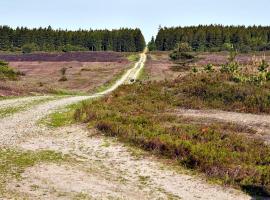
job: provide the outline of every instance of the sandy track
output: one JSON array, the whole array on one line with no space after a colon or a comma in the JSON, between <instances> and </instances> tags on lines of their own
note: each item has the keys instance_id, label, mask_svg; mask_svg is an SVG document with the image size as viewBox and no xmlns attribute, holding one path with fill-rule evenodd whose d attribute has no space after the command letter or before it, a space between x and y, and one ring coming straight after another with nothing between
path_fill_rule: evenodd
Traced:
<instances>
[{"instance_id":1,"label":"sandy track","mask_svg":"<svg viewBox=\"0 0 270 200\"><path fill-rule=\"evenodd\" d=\"M207 119L213 120L219 122L233 123L241 126L245 126L252 129L256 131L263 140L270 144L270 115L261 115L245 113L229 112L218 110L202 110L182 109L178 109L174 112L178 115L181 116L196 118L200 118L204 120Z\"/></svg>"},{"instance_id":2,"label":"sandy track","mask_svg":"<svg viewBox=\"0 0 270 200\"><path fill-rule=\"evenodd\" d=\"M11 99L1 100L0 103L0 109L9 107L14 106L12 107L18 106L29 103L30 102L37 100L39 100L50 97L51 96L45 95L47 96L37 96L23 97Z\"/></svg>"},{"instance_id":3,"label":"sandy track","mask_svg":"<svg viewBox=\"0 0 270 200\"><path fill-rule=\"evenodd\" d=\"M127 79L126 84L132 84L138 77L140 73L143 68L147 58L146 53L147 50L145 50L140 56L140 60L136 63L135 67L131 70L129 76L131 78Z\"/></svg>"},{"instance_id":4,"label":"sandy track","mask_svg":"<svg viewBox=\"0 0 270 200\"><path fill-rule=\"evenodd\" d=\"M9 184L9 188L12 193L32 199L72 199L81 195L90 199L189 199L217 199L221 200L240 199L249 199L251 198L238 191L210 184L203 180L190 175L187 175L185 171L181 171L169 168L154 157L145 154L135 153L114 139L96 135L95 130L88 131L83 127L77 126L73 126L54 130L48 130L42 135L33 135L26 138L17 146L24 150L31 150L35 151L48 149L70 155L78 162L71 163L53 164L43 164L27 169L22 176L22 181L14 181Z\"/></svg>"},{"instance_id":5,"label":"sandy track","mask_svg":"<svg viewBox=\"0 0 270 200\"><path fill-rule=\"evenodd\" d=\"M141 59L136 63L134 67L127 71L118 81L105 91L89 96L78 96L65 98L58 100L52 101L32 107L32 108L26 111L12 115L11 117L4 118L0 120L0 147L3 146L16 145L18 139L26 135L27 134L31 134L31 132L35 132L42 133L42 128L36 126L36 122L45 116L51 113L60 108L74 103L93 98L97 98L105 95L113 91L118 87L133 78L138 78L134 77L133 73L139 70L144 66L145 59L145 53L141 53ZM28 97L28 98L5 100L2 101L2 105L10 106L13 104L22 104L33 100L36 98L43 98L41 97ZM0 103L1 106L1 100Z\"/></svg>"}]
</instances>

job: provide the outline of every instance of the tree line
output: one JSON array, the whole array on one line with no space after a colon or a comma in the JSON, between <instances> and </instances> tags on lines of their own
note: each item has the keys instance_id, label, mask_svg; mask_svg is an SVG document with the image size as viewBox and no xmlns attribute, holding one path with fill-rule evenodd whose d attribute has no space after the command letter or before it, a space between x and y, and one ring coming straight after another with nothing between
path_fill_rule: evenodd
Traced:
<instances>
[{"instance_id":1,"label":"tree line","mask_svg":"<svg viewBox=\"0 0 270 200\"><path fill-rule=\"evenodd\" d=\"M270 50L270 26L234 26L212 25L198 25L200 26L178 27L174 27L170 28L164 27L160 27L158 34L155 40L155 49L163 51L172 50L176 47L178 43L187 43L191 46L193 51L220 51L229 50L232 48L243 52L256 51ZM153 42L150 44L153 45Z\"/></svg>"},{"instance_id":2,"label":"tree line","mask_svg":"<svg viewBox=\"0 0 270 200\"><path fill-rule=\"evenodd\" d=\"M37 28L31 29L24 27L17 27L16 29L6 26L0 26L0 50L5 51L23 51L26 53L32 51L85 51L106 51L129 52L135 52L142 51L145 46L145 40L140 29L132 29L124 28L116 30L80 30L76 31L64 30L55 30L50 27L44 28Z\"/></svg>"}]
</instances>

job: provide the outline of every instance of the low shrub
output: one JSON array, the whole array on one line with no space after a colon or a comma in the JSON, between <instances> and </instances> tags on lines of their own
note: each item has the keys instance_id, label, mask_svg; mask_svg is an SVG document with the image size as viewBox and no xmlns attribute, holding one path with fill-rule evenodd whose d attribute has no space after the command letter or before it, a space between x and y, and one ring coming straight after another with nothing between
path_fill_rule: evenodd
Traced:
<instances>
[{"instance_id":1,"label":"low shrub","mask_svg":"<svg viewBox=\"0 0 270 200\"><path fill-rule=\"evenodd\" d=\"M64 52L68 52L77 51L88 51L90 50L86 48L81 46L76 46L69 44L67 44L59 48Z\"/></svg>"},{"instance_id":2,"label":"low shrub","mask_svg":"<svg viewBox=\"0 0 270 200\"><path fill-rule=\"evenodd\" d=\"M210 74L196 74L186 78L178 81L178 93L182 94L179 95L175 105L184 107L189 108L208 108L221 109L231 111L236 111L254 113L270 113L270 90L267 85L258 85L254 84L255 80L251 82L243 82L235 80L242 77L231 76L217 72ZM258 82L261 80L257 80Z\"/></svg>"},{"instance_id":3,"label":"low shrub","mask_svg":"<svg viewBox=\"0 0 270 200\"><path fill-rule=\"evenodd\" d=\"M26 54L32 53L32 52L37 50L37 45L34 43L29 43L22 46L22 51L25 55Z\"/></svg>"},{"instance_id":4,"label":"low shrub","mask_svg":"<svg viewBox=\"0 0 270 200\"><path fill-rule=\"evenodd\" d=\"M175 61L178 60L189 60L194 59L194 57L191 53L187 53L193 50L192 49L191 46L187 43L178 43L176 46L176 47L173 52L169 55L171 59Z\"/></svg>"},{"instance_id":5,"label":"low shrub","mask_svg":"<svg viewBox=\"0 0 270 200\"><path fill-rule=\"evenodd\" d=\"M174 51L170 54L170 58L173 60L188 60L196 58L190 53L182 52L178 52Z\"/></svg>"},{"instance_id":6,"label":"low shrub","mask_svg":"<svg viewBox=\"0 0 270 200\"><path fill-rule=\"evenodd\" d=\"M15 71L15 70L8 66L8 63L4 61L0 61L0 80L3 79L1 80L5 79L12 80L16 80L19 75L24 75L24 73L18 72Z\"/></svg>"},{"instance_id":7,"label":"low shrub","mask_svg":"<svg viewBox=\"0 0 270 200\"><path fill-rule=\"evenodd\" d=\"M76 115L76 119L84 122L88 122L90 127L94 127L101 131L108 136L116 136L122 141L138 146L142 148L176 160L182 165L199 171L204 173L209 177L221 180L226 184L232 184L261 195L270 195L270 148L261 141L256 139L251 139L230 130L226 130L219 126L194 123L185 120L181 118L166 114L168 110L174 109L179 104L183 106L190 106L189 98L195 105L201 104L205 106L217 106L212 101L218 102L217 107L229 105L236 101L240 107L244 105L245 110L262 106L259 110L269 111L268 107L261 102L266 102L265 98L270 99L269 94L265 92L261 93L259 88L255 88L243 85L227 85L223 80L227 80L225 74L216 73L214 78L210 78L210 74L197 74L183 80L148 83L143 84L139 83L132 85L122 86L109 97L87 103L77 109ZM255 97L251 95L256 90Z\"/></svg>"}]
</instances>

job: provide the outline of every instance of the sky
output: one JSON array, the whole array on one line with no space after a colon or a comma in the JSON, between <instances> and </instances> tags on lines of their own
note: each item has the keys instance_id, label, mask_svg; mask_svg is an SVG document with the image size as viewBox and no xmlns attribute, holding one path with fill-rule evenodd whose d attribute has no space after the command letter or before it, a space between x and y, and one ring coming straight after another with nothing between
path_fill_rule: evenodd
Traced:
<instances>
[{"instance_id":1,"label":"sky","mask_svg":"<svg viewBox=\"0 0 270 200\"><path fill-rule=\"evenodd\" d=\"M0 25L8 25L12 27L22 26L26 26L30 28L37 27L46 27L50 25L56 29L60 28L73 30L82 29L112 29L124 27L137 28L141 29L147 41L153 36L157 34L159 26L165 26L169 27L174 26L186 26L204 24L244 25L270 25L270 0L0 0Z\"/></svg>"}]
</instances>

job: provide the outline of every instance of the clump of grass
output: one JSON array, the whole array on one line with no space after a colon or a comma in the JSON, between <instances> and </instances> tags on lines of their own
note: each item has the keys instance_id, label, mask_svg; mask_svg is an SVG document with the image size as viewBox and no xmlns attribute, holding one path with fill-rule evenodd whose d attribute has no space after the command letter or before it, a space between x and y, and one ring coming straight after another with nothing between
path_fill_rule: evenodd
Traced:
<instances>
[{"instance_id":1,"label":"clump of grass","mask_svg":"<svg viewBox=\"0 0 270 200\"><path fill-rule=\"evenodd\" d=\"M20 178L21 173L27 168L35 165L42 162L57 162L62 161L66 158L60 153L58 153L51 151L41 151L37 152L27 151L20 151L9 149L0 149L0 193L2 193L3 194L5 189L5 185L8 181L9 180L13 178Z\"/></svg>"},{"instance_id":2,"label":"clump of grass","mask_svg":"<svg viewBox=\"0 0 270 200\"><path fill-rule=\"evenodd\" d=\"M9 66L7 62L3 61L0 60L0 79L16 80L17 80L18 76L26 75L24 73L17 71L19 72L17 72Z\"/></svg>"},{"instance_id":3,"label":"clump of grass","mask_svg":"<svg viewBox=\"0 0 270 200\"><path fill-rule=\"evenodd\" d=\"M135 62L139 61L140 57L139 54L132 54L128 55L127 59L131 62Z\"/></svg>"},{"instance_id":4,"label":"clump of grass","mask_svg":"<svg viewBox=\"0 0 270 200\"><path fill-rule=\"evenodd\" d=\"M35 100L32 101L28 103L23 104L16 106L11 106L3 108L0 108L0 118L2 117L6 117L11 115L15 113L23 111L29 108L42 103L60 98L61 97L46 97L46 98Z\"/></svg>"},{"instance_id":5,"label":"clump of grass","mask_svg":"<svg viewBox=\"0 0 270 200\"><path fill-rule=\"evenodd\" d=\"M187 86L179 80L177 81L140 84L136 84L132 86L122 86L110 96L98 101L93 101L83 105L77 109L75 116L76 120L87 122L108 136L118 137L121 141L129 143L169 158L177 160L183 166L205 173L208 177L220 180L225 184L230 184L244 189L249 192L264 195L270 195L270 148L261 141L256 139L251 139L238 134L233 131L229 132L221 127L210 125L191 123L177 117L164 114L169 110L175 108L186 94L193 94L186 90ZM214 83L212 87L219 86L220 83ZM208 98L202 97L201 102ZM194 85L197 82L193 78ZM204 83L198 82L199 85Z\"/></svg>"},{"instance_id":6,"label":"clump of grass","mask_svg":"<svg viewBox=\"0 0 270 200\"><path fill-rule=\"evenodd\" d=\"M73 95L71 96L78 95L88 95L88 94L84 92L76 91L61 89L50 88L48 91L49 93L54 94L60 96L66 96Z\"/></svg>"},{"instance_id":7,"label":"clump of grass","mask_svg":"<svg viewBox=\"0 0 270 200\"><path fill-rule=\"evenodd\" d=\"M77 104L73 104L68 106L63 110L61 110L51 114L48 116L42 119L39 123L43 124L47 126L55 128L65 126L70 125L76 122L75 118L74 120L74 115L76 114L76 110L80 107L81 107L81 104L85 104L85 102L84 102Z\"/></svg>"}]
</instances>

